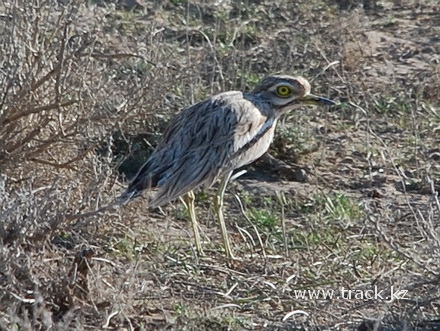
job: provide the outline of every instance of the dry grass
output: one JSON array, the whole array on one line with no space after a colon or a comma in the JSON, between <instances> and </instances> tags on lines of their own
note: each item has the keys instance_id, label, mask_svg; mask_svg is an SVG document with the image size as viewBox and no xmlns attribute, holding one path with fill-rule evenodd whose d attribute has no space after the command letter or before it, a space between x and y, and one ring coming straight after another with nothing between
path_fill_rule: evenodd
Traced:
<instances>
[{"instance_id":1,"label":"dry grass","mask_svg":"<svg viewBox=\"0 0 440 331\"><path fill-rule=\"evenodd\" d=\"M161 2L145 1L144 7L126 8L105 2L10 0L0 4L0 328L7 330L163 329L376 330L432 330L440 328L440 230L440 127L439 6L435 0L415 1L264 1L198 2L177 1ZM230 184L227 195L226 214L235 252L242 259L231 262L223 257L220 235L210 201L210 189L199 193L196 203L207 257L196 257L186 212L177 201L160 211L148 211L142 198L119 210L75 219L74 215L91 212L110 202L125 187L125 177L133 174L160 138L160 133L172 115L184 106L219 91L251 88L263 75L280 72L303 75L312 80L315 92L344 102L339 110L306 109L290 114L280 125L271 153L288 165L280 171L260 161L249 168L248 174ZM335 291L334 298L301 298L301 290ZM304 182L288 180L299 167ZM365 297L366 290L381 291L383 297ZM341 288L352 290L351 297L340 297ZM389 299L391 289L404 291Z\"/></svg>"}]
</instances>

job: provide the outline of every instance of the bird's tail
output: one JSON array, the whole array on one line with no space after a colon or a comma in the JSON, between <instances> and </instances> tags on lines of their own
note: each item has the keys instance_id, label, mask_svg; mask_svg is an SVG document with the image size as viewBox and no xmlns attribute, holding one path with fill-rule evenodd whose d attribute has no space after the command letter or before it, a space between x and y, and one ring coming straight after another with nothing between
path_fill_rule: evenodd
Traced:
<instances>
[{"instance_id":1,"label":"bird's tail","mask_svg":"<svg viewBox=\"0 0 440 331\"><path fill-rule=\"evenodd\" d=\"M133 199L141 195L141 193L137 190L130 190L128 189L123 193L115 200L115 204L122 206L124 205Z\"/></svg>"}]
</instances>

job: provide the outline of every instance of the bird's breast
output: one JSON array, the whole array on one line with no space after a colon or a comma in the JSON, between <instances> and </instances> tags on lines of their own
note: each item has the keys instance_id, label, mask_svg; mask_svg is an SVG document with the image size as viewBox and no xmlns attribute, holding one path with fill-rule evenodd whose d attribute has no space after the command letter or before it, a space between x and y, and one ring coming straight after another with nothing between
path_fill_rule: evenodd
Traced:
<instances>
[{"instance_id":1,"label":"bird's breast","mask_svg":"<svg viewBox=\"0 0 440 331\"><path fill-rule=\"evenodd\" d=\"M246 144L239 146L236 151L234 157L231 157L233 161L231 165L230 170L236 169L250 163L254 161L263 155L268 149L273 139L276 125L276 119L268 119L260 128L256 134L248 140Z\"/></svg>"}]
</instances>

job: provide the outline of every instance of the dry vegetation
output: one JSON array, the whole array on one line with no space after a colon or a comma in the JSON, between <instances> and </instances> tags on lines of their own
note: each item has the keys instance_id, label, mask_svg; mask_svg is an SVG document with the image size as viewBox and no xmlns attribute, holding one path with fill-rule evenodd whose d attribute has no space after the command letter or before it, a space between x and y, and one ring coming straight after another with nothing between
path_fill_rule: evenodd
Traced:
<instances>
[{"instance_id":1,"label":"dry vegetation","mask_svg":"<svg viewBox=\"0 0 440 331\"><path fill-rule=\"evenodd\" d=\"M3 0L0 9L0 330L93 330L208 329L329 330L440 330L440 146L440 6L437 0L407 1L252 0L238 1L147 1L133 9L107 1ZM340 109L303 109L287 116L280 126L270 154L286 164L280 169L259 161L248 169L248 174L230 184L225 212L238 261L225 261L208 189L199 192L197 205L206 256L196 257L186 211L178 201L160 210L147 210L145 199L139 199L119 210L93 215L88 214L112 201L158 141L166 123L182 107L211 94L230 89L249 89L262 77L270 73L300 74L312 80L314 91L342 102ZM298 290L334 290L337 296L342 288L356 290L356 298L298 298ZM376 287L385 298L361 298L361 294ZM407 291L405 296L388 299L390 289Z\"/></svg>"}]
</instances>

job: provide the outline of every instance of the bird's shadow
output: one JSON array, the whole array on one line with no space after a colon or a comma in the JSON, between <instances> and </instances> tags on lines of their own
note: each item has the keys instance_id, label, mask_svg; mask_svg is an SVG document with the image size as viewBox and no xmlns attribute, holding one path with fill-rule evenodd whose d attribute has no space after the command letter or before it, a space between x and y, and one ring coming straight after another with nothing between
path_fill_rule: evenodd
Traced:
<instances>
[{"instance_id":1,"label":"bird's shadow","mask_svg":"<svg viewBox=\"0 0 440 331\"><path fill-rule=\"evenodd\" d=\"M233 172L235 174L243 170L247 171L238 178L243 179L254 179L259 181L272 182L286 181L305 182L307 181L307 170L299 166L288 164L272 156L268 153L265 153L261 158L250 164L240 168Z\"/></svg>"}]
</instances>

